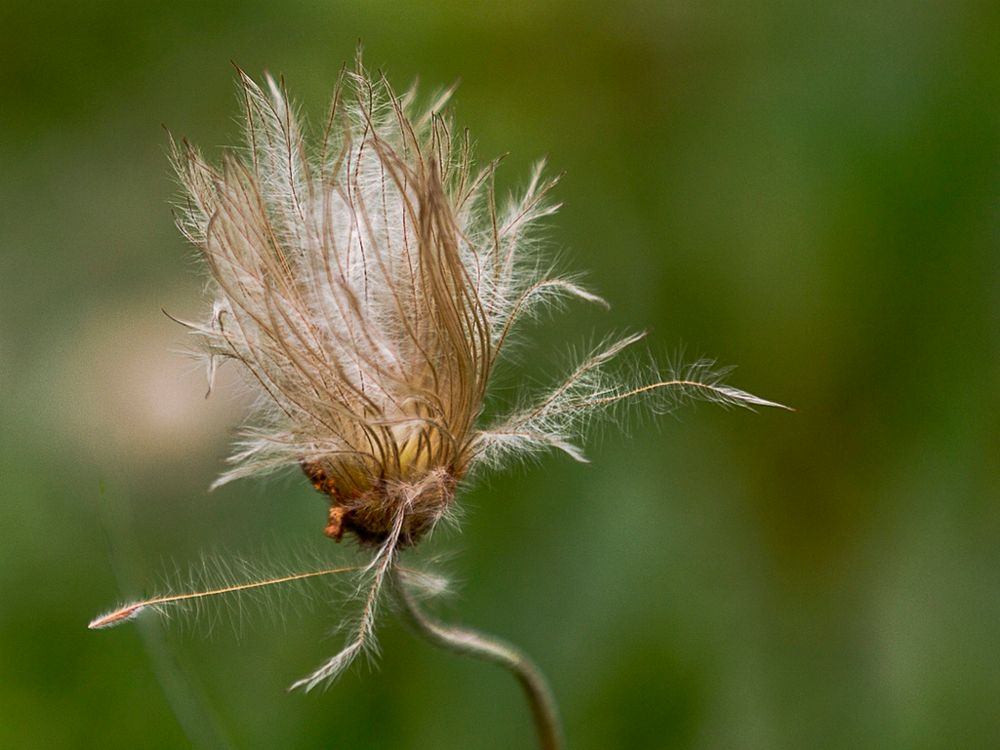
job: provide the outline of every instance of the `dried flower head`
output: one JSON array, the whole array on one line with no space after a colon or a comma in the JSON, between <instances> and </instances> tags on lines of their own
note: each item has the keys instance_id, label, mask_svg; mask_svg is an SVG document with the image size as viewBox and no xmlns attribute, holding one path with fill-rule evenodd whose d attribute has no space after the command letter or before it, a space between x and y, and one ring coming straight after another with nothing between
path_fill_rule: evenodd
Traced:
<instances>
[{"instance_id":1,"label":"dried flower head","mask_svg":"<svg viewBox=\"0 0 1000 750\"><path fill-rule=\"evenodd\" d=\"M576 438L587 418L624 401L645 397L655 411L682 399L699 398L740 406L777 405L726 385L703 364L672 378L657 374L646 384L625 383L607 373L607 363L641 335L609 341L589 354L560 384L489 425L479 423L491 376L519 322L570 297L603 305L603 301L568 277L549 274L531 230L555 209L539 163L522 193L500 206L494 198L493 177L497 162L476 168L468 134L457 135L443 109L450 91L420 109L412 89L399 97L383 77L372 77L359 66L339 81L324 129L315 139L307 137L281 85L268 77L266 92L240 71L247 150L225 155L220 167L210 166L188 142L174 144L174 160L186 194L178 220L183 233L202 253L214 281L215 302L207 323L187 324L200 339L212 376L219 361L235 360L258 395L229 470L216 484L294 464L330 502L327 534L338 540L346 533L375 549L363 612L355 636L341 653L299 684L309 688L338 674L370 640L380 588L399 550L420 541L451 508L458 485L473 469L554 448L584 461Z\"/></svg>"}]
</instances>

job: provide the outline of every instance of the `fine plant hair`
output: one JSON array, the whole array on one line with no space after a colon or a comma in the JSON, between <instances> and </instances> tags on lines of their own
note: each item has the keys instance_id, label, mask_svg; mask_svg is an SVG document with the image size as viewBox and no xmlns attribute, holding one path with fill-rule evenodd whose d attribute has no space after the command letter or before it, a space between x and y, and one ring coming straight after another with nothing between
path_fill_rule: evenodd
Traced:
<instances>
[{"instance_id":1,"label":"fine plant hair","mask_svg":"<svg viewBox=\"0 0 1000 750\"><path fill-rule=\"evenodd\" d=\"M509 413L485 420L484 406L497 365L510 359L511 343L526 322L576 302L608 307L575 276L554 272L538 232L540 222L558 209L550 194L556 182L538 162L524 188L502 201L493 187L498 160L477 166L469 132L457 130L445 109L451 89L422 105L414 88L398 94L383 75L366 72L359 58L356 68L342 71L325 121L314 130L302 121L280 81L267 77L263 88L238 69L245 144L214 166L187 140L171 141L173 163L183 189L176 222L205 262L215 300L203 321L184 322L205 361L211 384L219 364L234 362L256 397L225 471L213 486L296 466L330 503L325 534L338 542L347 534L370 552L359 594L360 608L343 649L293 686L307 690L330 683L360 654L375 647L375 627L383 590L392 590L424 635L464 652L483 639L432 624L412 597L418 578L399 570L399 554L422 540L453 513L456 491L471 474L555 450L585 462L581 439L595 418L618 419L625 407L657 415L693 399L748 408L780 405L726 384L722 372L703 362L682 368L629 370L614 365L644 337L639 333L604 339L542 393L522 393ZM492 653L528 685L527 657L506 648ZM117 624L136 612L99 619L99 625ZM558 746L557 732L546 732L548 746ZM168 601L145 607L162 611Z\"/></svg>"},{"instance_id":2,"label":"fine plant hair","mask_svg":"<svg viewBox=\"0 0 1000 750\"><path fill-rule=\"evenodd\" d=\"M248 620L247 613L262 614L284 624L298 602L309 602L309 585L330 577L362 571L360 566L341 566L326 568L312 566L305 570L289 569L268 569L256 562L241 558L216 555L202 556L200 564L188 567L185 573L177 571L159 587L157 593L124 603L93 619L87 626L91 629L101 629L115 626L134 619L147 610L153 610L167 620L179 619L185 623L200 622L210 633L223 619L227 619L233 630L240 636Z\"/></svg>"}]
</instances>

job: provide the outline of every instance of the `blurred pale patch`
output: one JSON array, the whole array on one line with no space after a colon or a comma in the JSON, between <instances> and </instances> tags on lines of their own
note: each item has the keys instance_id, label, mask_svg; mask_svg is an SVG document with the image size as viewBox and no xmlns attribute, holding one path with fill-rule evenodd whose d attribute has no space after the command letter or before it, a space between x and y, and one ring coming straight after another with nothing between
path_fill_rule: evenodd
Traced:
<instances>
[{"instance_id":1,"label":"blurred pale patch","mask_svg":"<svg viewBox=\"0 0 1000 750\"><path fill-rule=\"evenodd\" d=\"M220 368L211 397L206 398L207 382L203 364L185 353L188 345L182 328L162 314L154 301L145 298L110 302L84 317L65 349L57 342L48 355L59 362L55 398L42 406L46 416L65 441L81 450L83 457L101 464L111 462L132 471L159 472L203 454L215 460L226 450L230 431L238 422L248 400L238 376L229 368ZM182 300L173 305L165 304L166 309L185 309Z\"/></svg>"}]
</instances>

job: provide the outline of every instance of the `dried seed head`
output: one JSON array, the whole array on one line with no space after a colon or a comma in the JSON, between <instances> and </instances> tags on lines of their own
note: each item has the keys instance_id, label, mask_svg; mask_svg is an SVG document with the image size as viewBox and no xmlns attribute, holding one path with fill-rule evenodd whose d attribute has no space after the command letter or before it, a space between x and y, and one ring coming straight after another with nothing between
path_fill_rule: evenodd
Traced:
<instances>
[{"instance_id":1,"label":"dried seed head","mask_svg":"<svg viewBox=\"0 0 1000 750\"><path fill-rule=\"evenodd\" d=\"M490 338L513 272L513 234L533 217L523 216L497 238L491 258L484 255L484 225L475 227L490 171L473 174L468 144L454 148L448 123L433 110L414 117L410 95L398 98L383 80L371 81L359 71L341 81L318 153L310 154L281 86L269 79L267 94L242 73L249 158L227 156L221 169L211 169L187 143L175 146L175 162L189 197L179 220L184 233L201 249L217 286L217 297L209 323L192 327L202 337L212 372L217 359L235 359L244 366L261 397L231 469L218 482L299 463L316 488L329 496L333 505L328 533L338 538L347 529L364 541L384 542L400 507L407 508L400 543L415 542L444 513L473 456L470 441L496 351Z\"/></svg>"},{"instance_id":2,"label":"dried seed head","mask_svg":"<svg viewBox=\"0 0 1000 750\"><path fill-rule=\"evenodd\" d=\"M212 168L188 142L174 143L174 161L186 194L177 223L202 254L214 281L215 302L207 323L187 324L200 339L211 377L218 361L235 360L258 397L228 471L216 483L296 465L331 502L326 534L339 540L345 532L379 548L369 568L373 581L355 641L302 684L311 688L344 668L370 636L378 590L397 550L420 540L451 507L457 484L478 464L492 465L554 447L583 460L575 441L589 417L627 399L653 398L652 410L691 396L740 406L777 405L720 383L718 376L703 368L670 378L652 372L648 385L625 383L607 373L607 364L641 335L610 341L590 353L563 382L490 426L477 424L493 371L519 321L570 297L605 304L570 278L548 275L530 231L538 220L556 211L539 163L523 194L497 206L491 184L496 163L474 167L468 134L456 138L450 119L442 113L448 92L421 110L412 90L399 97L383 77L371 77L359 66L339 81L324 129L316 138L307 138L281 85L268 77L266 92L240 71L247 148Z\"/></svg>"}]
</instances>

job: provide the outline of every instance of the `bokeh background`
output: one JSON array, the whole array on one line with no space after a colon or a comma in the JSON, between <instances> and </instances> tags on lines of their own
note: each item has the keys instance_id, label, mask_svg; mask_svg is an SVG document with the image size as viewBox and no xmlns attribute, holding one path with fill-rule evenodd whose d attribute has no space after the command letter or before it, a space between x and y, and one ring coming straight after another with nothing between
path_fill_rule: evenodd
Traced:
<instances>
[{"instance_id":1,"label":"bokeh background","mask_svg":"<svg viewBox=\"0 0 1000 750\"><path fill-rule=\"evenodd\" d=\"M286 694L285 687L338 648L336 599L323 586L282 624L250 613L236 628L144 622L103 633L84 627L96 613L208 558L288 565L301 556L352 562L351 546L335 547L321 536L325 504L299 477L239 484L208 494L243 406L230 389L203 400L204 379L182 355L184 332L160 312L197 317L204 280L172 223L164 125L213 152L238 140L234 61L254 75L282 73L305 112L321 117L337 71L362 38L367 61L402 88L418 76L428 90L462 79L453 110L486 159L509 151L499 184L514 188L540 154L565 176L556 193L566 206L549 225L550 248L614 304L610 313L580 309L538 327L524 382L556 375L563 345L607 332L647 328L653 352L711 356L739 365L733 383L798 407L797 414L733 412L701 407L591 440L589 466L558 456L484 479L464 494L462 531L439 534L427 552L458 584L439 612L522 643L551 676L572 748L986 748L1000 742L1000 236L1000 5L994 2L543 2L173 2L2 2L0 12L0 746L14 748L531 748L532 728L513 680L493 668L436 652L386 615L378 670L358 667L326 693Z\"/></svg>"}]
</instances>

